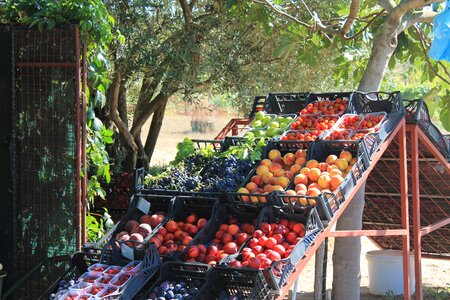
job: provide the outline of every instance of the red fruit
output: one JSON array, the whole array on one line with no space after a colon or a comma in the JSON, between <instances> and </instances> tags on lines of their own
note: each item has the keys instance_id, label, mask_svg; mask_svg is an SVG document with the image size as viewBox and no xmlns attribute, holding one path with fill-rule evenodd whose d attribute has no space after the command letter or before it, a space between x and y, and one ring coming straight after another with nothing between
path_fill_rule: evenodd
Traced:
<instances>
[{"instance_id":1,"label":"red fruit","mask_svg":"<svg viewBox=\"0 0 450 300\"><path fill-rule=\"evenodd\" d=\"M269 258L265 258L261 260L261 268L265 268L271 266L272 264L272 260L269 259Z\"/></svg>"},{"instance_id":2,"label":"red fruit","mask_svg":"<svg viewBox=\"0 0 450 300\"><path fill-rule=\"evenodd\" d=\"M187 231L191 236L195 236L198 232L198 227L194 225L190 225Z\"/></svg>"},{"instance_id":3,"label":"red fruit","mask_svg":"<svg viewBox=\"0 0 450 300\"><path fill-rule=\"evenodd\" d=\"M163 219L160 218L160 215L154 214L151 217L150 215L149 221L148 223L153 227L155 227L161 223Z\"/></svg>"},{"instance_id":4,"label":"red fruit","mask_svg":"<svg viewBox=\"0 0 450 300\"><path fill-rule=\"evenodd\" d=\"M276 234L280 234L284 235L288 230L287 229L284 225L276 225L273 230L273 233Z\"/></svg>"},{"instance_id":5,"label":"red fruit","mask_svg":"<svg viewBox=\"0 0 450 300\"><path fill-rule=\"evenodd\" d=\"M273 237L276 240L277 244L282 244L284 240L284 238L282 234L276 233L278 234L274 234Z\"/></svg>"},{"instance_id":6,"label":"red fruit","mask_svg":"<svg viewBox=\"0 0 450 300\"><path fill-rule=\"evenodd\" d=\"M249 262L248 261L244 261L242 264L242 267L247 267Z\"/></svg>"},{"instance_id":7,"label":"red fruit","mask_svg":"<svg viewBox=\"0 0 450 300\"><path fill-rule=\"evenodd\" d=\"M289 220L288 227L290 230L293 230L293 228L297 222L293 220L291 220L290 222Z\"/></svg>"},{"instance_id":8,"label":"red fruit","mask_svg":"<svg viewBox=\"0 0 450 300\"><path fill-rule=\"evenodd\" d=\"M203 244L198 244L197 246L199 250L200 253L202 254L206 254L207 250L205 245Z\"/></svg>"},{"instance_id":9,"label":"red fruit","mask_svg":"<svg viewBox=\"0 0 450 300\"><path fill-rule=\"evenodd\" d=\"M250 259L255 257L256 256L255 253L251 252L243 252L241 256L242 256L242 260L244 261L248 261Z\"/></svg>"},{"instance_id":10,"label":"red fruit","mask_svg":"<svg viewBox=\"0 0 450 300\"><path fill-rule=\"evenodd\" d=\"M290 243L292 244L295 239L297 238L297 234L296 233L291 231L291 232L288 233L286 237L286 240Z\"/></svg>"},{"instance_id":11,"label":"red fruit","mask_svg":"<svg viewBox=\"0 0 450 300\"><path fill-rule=\"evenodd\" d=\"M285 248L283 249L288 249L290 246L290 244L286 242L285 242L281 245Z\"/></svg>"},{"instance_id":12,"label":"red fruit","mask_svg":"<svg viewBox=\"0 0 450 300\"><path fill-rule=\"evenodd\" d=\"M268 241L266 241L264 246L269 249L273 249L277 244L277 240L275 238L271 237L266 240Z\"/></svg>"},{"instance_id":13,"label":"red fruit","mask_svg":"<svg viewBox=\"0 0 450 300\"><path fill-rule=\"evenodd\" d=\"M251 249L253 250L255 254L259 254L263 252L264 250L264 248L262 246L258 245L255 246Z\"/></svg>"},{"instance_id":14,"label":"red fruit","mask_svg":"<svg viewBox=\"0 0 450 300\"><path fill-rule=\"evenodd\" d=\"M178 245L174 243L172 243L167 245L166 245L169 251L171 252L178 251Z\"/></svg>"},{"instance_id":15,"label":"red fruit","mask_svg":"<svg viewBox=\"0 0 450 300\"><path fill-rule=\"evenodd\" d=\"M186 246L191 242L193 238L191 236L187 236L183 238L182 243L185 247Z\"/></svg>"},{"instance_id":16,"label":"red fruit","mask_svg":"<svg viewBox=\"0 0 450 300\"><path fill-rule=\"evenodd\" d=\"M211 262L216 262L216 259L215 255L214 255L209 254L205 256L205 258L204 262L208 264Z\"/></svg>"},{"instance_id":17,"label":"red fruit","mask_svg":"<svg viewBox=\"0 0 450 300\"><path fill-rule=\"evenodd\" d=\"M253 225L249 225L247 228L246 233L249 234L253 234L253 233L255 230L255 226Z\"/></svg>"},{"instance_id":18,"label":"red fruit","mask_svg":"<svg viewBox=\"0 0 450 300\"><path fill-rule=\"evenodd\" d=\"M228 226L227 232L233 236L238 234L240 231L239 227L237 225L233 224L232 224Z\"/></svg>"},{"instance_id":19,"label":"red fruit","mask_svg":"<svg viewBox=\"0 0 450 300\"><path fill-rule=\"evenodd\" d=\"M249 237L248 234L244 233L240 233L236 235L236 242L238 245L242 245L248 238Z\"/></svg>"},{"instance_id":20,"label":"red fruit","mask_svg":"<svg viewBox=\"0 0 450 300\"><path fill-rule=\"evenodd\" d=\"M275 251L279 254L281 258L284 258L285 256L286 251L284 247L281 245L277 245L272 249Z\"/></svg>"},{"instance_id":21,"label":"red fruit","mask_svg":"<svg viewBox=\"0 0 450 300\"><path fill-rule=\"evenodd\" d=\"M233 239L232 235L228 233L224 233L222 237L222 243L225 244L230 242L234 240Z\"/></svg>"},{"instance_id":22,"label":"red fruit","mask_svg":"<svg viewBox=\"0 0 450 300\"><path fill-rule=\"evenodd\" d=\"M248 246L253 249L254 247L258 245L259 239L257 238L252 238L249 243Z\"/></svg>"},{"instance_id":23,"label":"red fruit","mask_svg":"<svg viewBox=\"0 0 450 300\"><path fill-rule=\"evenodd\" d=\"M169 233L164 237L164 241L166 242L172 240L172 242L175 238L174 234L170 233Z\"/></svg>"},{"instance_id":24,"label":"red fruit","mask_svg":"<svg viewBox=\"0 0 450 300\"><path fill-rule=\"evenodd\" d=\"M261 266L261 261L256 257L249 259L248 267L249 266L251 268L255 269L259 269Z\"/></svg>"},{"instance_id":25,"label":"red fruit","mask_svg":"<svg viewBox=\"0 0 450 300\"><path fill-rule=\"evenodd\" d=\"M165 227L161 227L158 229L158 233L162 235L163 236L165 236L168 232L166 228Z\"/></svg>"},{"instance_id":26,"label":"red fruit","mask_svg":"<svg viewBox=\"0 0 450 300\"><path fill-rule=\"evenodd\" d=\"M260 228L260 230L266 234L267 235L272 229L271 225L267 223L261 223Z\"/></svg>"},{"instance_id":27,"label":"red fruit","mask_svg":"<svg viewBox=\"0 0 450 300\"><path fill-rule=\"evenodd\" d=\"M166 255L164 254L168 254L168 252L166 253L164 252L168 251L167 247L166 246L162 246L158 248L158 250L159 254Z\"/></svg>"},{"instance_id":28,"label":"red fruit","mask_svg":"<svg viewBox=\"0 0 450 300\"><path fill-rule=\"evenodd\" d=\"M264 236L265 236L264 232L260 230L256 230L255 232L254 230L253 237L256 238L260 238Z\"/></svg>"},{"instance_id":29,"label":"red fruit","mask_svg":"<svg viewBox=\"0 0 450 300\"><path fill-rule=\"evenodd\" d=\"M211 244L215 245L219 247L221 247L222 243L220 239L215 238L215 240L214 238L211 242Z\"/></svg>"},{"instance_id":30,"label":"red fruit","mask_svg":"<svg viewBox=\"0 0 450 300\"><path fill-rule=\"evenodd\" d=\"M186 248L186 246L184 245L179 245L178 248L177 252L178 250L180 252L185 250Z\"/></svg>"},{"instance_id":31,"label":"red fruit","mask_svg":"<svg viewBox=\"0 0 450 300\"><path fill-rule=\"evenodd\" d=\"M198 229L202 229L206 224L207 223L207 219L203 218L202 218L197 221L197 225Z\"/></svg>"},{"instance_id":32,"label":"red fruit","mask_svg":"<svg viewBox=\"0 0 450 300\"><path fill-rule=\"evenodd\" d=\"M241 227L241 231L243 232L247 232L247 228L252 225L248 224L250 223L243 223Z\"/></svg>"},{"instance_id":33,"label":"red fruit","mask_svg":"<svg viewBox=\"0 0 450 300\"><path fill-rule=\"evenodd\" d=\"M219 252L219 251L218 247L214 245L210 245L207 250L208 254L210 254L216 256Z\"/></svg>"},{"instance_id":34,"label":"red fruit","mask_svg":"<svg viewBox=\"0 0 450 300\"><path fill-rule=\"evenodd\" d=\"M248 247L244 247L242 250L242 253L247 252L252 252L252 249Z\"/></svg>"},{"instance_id":35,"label":"red fruit","mask_svg":"<svg viewBox=\"0 0 450 300\"><path fill-rule=\"evenodd\" d=\"M144 215L142 215L139 219L139 223L142 223L140 224L145 223L151 225L150 222L151 216L146 214Z\"/></svg>"},{"instance_id":36,"label":"red fruit","mask_svg":"<svg viewBox=\"0 0 450 300\"><path fill-rule=\"evenodd\" d=\"M237 245L235 244L237 243L231 242L226 244L225 244L223 249L225 253L230 254L232 254L237 253L238 249Z\"/></svg>"},{"instance_id":37,"label":"red fruit","mask_svg":"<svg viewBox=\"0 0 450 300\"><path fill-rule=\"evenodd\" d=\"M287 219L282 219L279 221L279 225L282 225L286 227L288 226L289 222Z\"/></svg>"},{"instance_id":38,"label":"red fruit","mask_svg":"<svg viewBox=\"0 0 450 300\"><path fill-rule=\"evenodd\" d=\"M302 223L298 223L294 225L293 230L295 232L299 235L303 232L305 228L303 224Z\"/></svg>"},{"instance_id":39,"label":"red fruit","mask_svg":"<svg viewBox=\"0 0 450 300\"><path fill-rule=\"evenodd\" d=\"M281 259L281 255L276 251L271 251L269 255L268 256L269 259L273 261L277 261Z\"/></svg>"},{"instance_id":40,"label":"red fruit","mask_svg":"<svg viewBox=\"0 0 450 300\"><path fill-rule=\"evenodd\" d=\"M240 261L234 260L230 262L230 266L233 267L240 267L242 266Z\"/></svg>"},{"instance_id":41,"label":"red fruit","mask_svg":"<svg viewBox=\"0 0 450 300\"><path fill-rule=\"evenodd\" d=\"M124 231L121 232L116 235L116 240L121 241L121 238L124 236L128 236L129 234L128 232Z\"/></svg>"},{"instance_id":42,"label":"red fruit","mask_svg":"<svg viewBox=\"0 0 450 300\"><path fill-rule=\"evenodd\" d=\"M179 228L181 228L184 224L184 222L183 221L179 221L177 222L176 222Z\"/></svg>"},{"instance_id":43,"label":"red fruit","mask_svg":"<svg viewBox=\"0 0 450 300\"><path fill-rule=\"evenodd\" d=\"M265 245L268 239L266 236L264 236L260 238L258 244L264 247L265 247Z\"/></svg>"},{"instance_id":44,"label":"red fruit","mask_svg":"<svg viewBox=\"0 0 450 300\"><path fill-rule=\"evenodd\" d=\"M150 242L154 243L157 249L158 248L162 246L162 241L159 239L155 237L154 237L150 239Z\"/></svg>"},{"instance_id":45,"label":"red fruit","mask_svg":"<svg viewBox=\"0 0 450 300\"><path fill-rule=\"evenodd\" d=\"M261 253L255 256L258 257L260 260L267 257L268 256L264 253Z\"/></svg>"},{"instance_id":46,"label":"red fruit","mask_svg":"<svg viewBox=\"0 0 450 300\"><path fill-rule=\"evenodd\" d=\"M218 230L215 235L215 238L220 239L221 239L225 232L226 231L221 230Z\"/></svg>"},{"instance_id":47,"label":"red fruit","mask_svg":"<svg viewBox=\"0 0 450 300\"><path fill-rule=\"evenodd\" d=\"M138 233L133 233L130 237L129 241L143 242L144 239L142 235Z\"/></svg>"},{"instance_id":48,"label":"red fruit","mask_svg":"<svg viewBox=\"0 0 450 300\"><path fill-rule=\"evenodd\" d=\"M194 245L189 247L188 252L187 254L189 258L194 258L198 257L200 253L199 254L199 250L197 246Z\"/></svg>"},{"instance_id":49,"label":"red fruit","mask_svg":"<svg viewBox=\"0 0 450 300\"><path fill-rule=\"evenodd\" d=\"M221 230L225 232L227 232L228 226L228 224L221 224L219 228Z\"/></svg>"},{"instance_id":50,"label":"red fruit","mask_svg":"<svg viewBox=\"0 0 450 300\"><path fill-rule=\"evenodd\" d=\"M188 223L184 223L182 227L181 228L182 231L187 232L188 228L193 224Z\"/></svg>"},{"instance_id":51,"label":"red fruit","mask_svg":"<svg viewBox=\"0 0 450 300\"><path fill-rule=\"evenodd\" d=\"M206 255L205 257L205 254L200 253L196 259L196 261L201 262L203 263L205 259Z\"/></svg>"},{"instance_id":52,"label":"red fruit","mask_svg":"<svg viewBox=\"0 0 450 300\"><path fill-rule=\"evenodd\" d=\"M136 221L134 220L130 220L125 224L124 229L124 230L128 232L128 233L132 233L139 225L140 224Z\"/></svg>"},{"instance_id":53,"label":"red fruit","mask_svg":"<svg viewBox=\"0 0 450 300\"><path fill-rule=\"evenodd\" d=\"M186 219L186 222L191 224L195 224L196 223L198 219L197 215L193 214L189 215Z\"/></svg>"},{"instance_id":54,"label":"red fruit","mask_svg":"<svg viewBox=\"0 0 450 300\"><path fill-rule=\"evenodd\" d=\"M168 232L169 232L173 233L177 231L179 226L178 225L175 221L171 220L167 222L165 226Z\"/></svg>"}]
</instances>

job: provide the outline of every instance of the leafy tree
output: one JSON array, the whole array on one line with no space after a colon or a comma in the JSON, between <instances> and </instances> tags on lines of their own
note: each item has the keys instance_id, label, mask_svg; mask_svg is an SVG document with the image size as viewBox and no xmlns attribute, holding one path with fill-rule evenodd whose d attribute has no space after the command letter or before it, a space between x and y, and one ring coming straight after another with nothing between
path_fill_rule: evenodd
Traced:
<instances>
[{"instance_id":1,"label":"leafy tree","mask_svg":"<svg viewBox=\"0 0 450 300\"><path fill-rule=\"evenodd\" d=\"M296 2L285 0L231 0L227 2L240 14L250 16L257 11L268 16L263 24L285 24L285 29L280 39L279 47L275 53L280 56L295 55L312 65L317 61L315 55L329 48L339 49L343 55L335 59L337 80L359 82L358 91L377 91L383 86L389 86L388 82L383 82L386 70L393 69L398 64L402 64L412 69L420 70L422 78L418 85L427 81L431 82L436 96L441 97L440 102L441 107L440 118L445 128L450 128L449 74L447 63L433 61L427 55L432 36L432 28L430 24L442 7L439 3L445 1L409 0L381 0L326 2L321 3L303 0ZM359 238L337 239L333 256L334 269L333 282L333 299L359 299L360 291L360 251L361 247ZM345 230L361 229L364 204L364 186L340 218L336 228ZM328 5L325 10L319 5Z\"/></svg>"}]
</instances>

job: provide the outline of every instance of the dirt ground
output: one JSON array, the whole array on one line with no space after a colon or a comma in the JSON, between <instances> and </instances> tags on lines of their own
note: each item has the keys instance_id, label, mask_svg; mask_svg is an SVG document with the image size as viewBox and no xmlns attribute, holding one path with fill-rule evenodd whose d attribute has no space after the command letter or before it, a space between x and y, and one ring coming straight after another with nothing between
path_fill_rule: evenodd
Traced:
<instances>
[{"instance_id":1,"label":"dirt ground","mask_svg":"<svg viewBox=\"0 0 450 300\"><path fill-rule=\"evenodd\" d=\"M193 133L191 129L191 121L193 117L186 115L181 115L169 112L166 115L156 147L152 161L152 165L157 165L166 164L174 158L176 153L176 144L181 141L186 137L202 139L213 139L218 132L226 125L229 119L237 116L224 115L226 114L205 116L204 118L213 122L213 131L206 133ZM424 293L424 299L450 299L450 260L423 259L422 270ZM387 295L383 296L378 296L370 295L368 291L369 282L367 261L365 255L368 251L378 249L376 245L367 238L362 238L361 267L361 299L403 299L403 296L395 297ZM314 257L301 275L296 299L312 299L314 275ZM333 239L329 239L327 285L327 289L331 289L332 285L332 259ZM149 122L144 127L142 139L145 139L145 134L148 130Z\"/></svg>"}]
</instances>

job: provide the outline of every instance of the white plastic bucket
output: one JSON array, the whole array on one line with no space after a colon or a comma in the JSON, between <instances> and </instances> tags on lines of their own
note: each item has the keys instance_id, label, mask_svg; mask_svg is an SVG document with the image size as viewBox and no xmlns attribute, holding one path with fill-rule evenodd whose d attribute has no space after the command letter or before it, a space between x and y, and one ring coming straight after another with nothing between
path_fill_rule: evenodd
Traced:
<instances>
[{"instance_id":1,"label":"white plastic bucket","mask_svg":"<svg viewBox=\"0 0 450 300\"><path fill-rule=\"evenodd\" d=\"M369 293L376 295L384 295L391 293L394 295L399 295L404 294L403 289L403 258L401 250L374 250L366 253L366 257L368 262L369 284ZM413 253L410 256L410 295L414 294L415 288L414 265Z\"/></svg>"}]
</instances>

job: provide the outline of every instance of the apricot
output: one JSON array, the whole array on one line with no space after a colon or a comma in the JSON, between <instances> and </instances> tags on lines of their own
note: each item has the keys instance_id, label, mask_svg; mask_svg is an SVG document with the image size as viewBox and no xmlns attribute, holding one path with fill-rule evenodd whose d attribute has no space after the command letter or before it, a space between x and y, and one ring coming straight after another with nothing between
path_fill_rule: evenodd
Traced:
<instances>
[{"instance_id":1,"label":"apricot","mask_svg":"<svg viewBox=\"0 0 450 300\"><path fill-rule=\"evenodd\" d=\"M333 170L339 170L337 166L333 164L334 165L330 165L327 167L327 171L330 172Z\"/></svg>"},{"instance_id":2,"label":"apricot","mask_svg":"<svg viewBox=\"0 0 450 300\"><path fill-rule=\"evenodd\" d=\"M286 190L285 195L288 196L295 196L297 195L296 191L292 190Z\"/></svg>"},{"instance_id":3,"label":"apricot","mask_svg":"<svg viewBox=\"0 0 450 300\"><path fill-rule=\"evenodd\" d=\"M320 169L316 168L312 168L309 173L308 176L309 179L314 182L318 182L317 181L319 178L321 174L321 173Z\"/></svg>"},{"instance_id":4,"label":"apricot","mask_svg":"<svg viewBox=\"0 0 450 300\"><path fill-rule=\"evenodd\" d=\"M304 174L304 175L308 176L310 171L310 168L306 167L304 167L300 170L300 174Z\"/></svg>"},{"instance_id":5,"label":"apricot","mask_svg":"<svg viewBox=\"0 0 450 300\"><path fill-rule=\"evenodd\" d=\"M262 176L267 173L269 172L269 167L268 167L264 165L261 165L256 168L256 174Z\"/></svg>"},{"instance_id":6,"label":"apricot","mask_svg":"<svg viewBox=\"0 0 450 300\"><path fill-rule=\"evenodd\" d=\"M318 188L310 188L312 189L308 189L307 194L307 196L319 196L321 192Z\"/></svg>"},{"instance_id":7,"label":"apricot","mask_svg":"<svg viewBox=\"0 0 450 300\"><path fill-rule=\"evenodd\" d=\"M269 172L267 173L263 175L262 174L262 179L265 184L270 184L272 182L272 178L274 177L273 173Z\"/></svg>"},{"instance_id":8,"label":"apricot","mask_svg":"<svg viewBox=\"0 0 450 300\"><path fill-rule=\"evenodd\" d=\"M272 161L269 159L263 159L260 163L260 165L265 165L269 167L272 165Z\"/></svg>"},{"instance_id":9,"label":"apricot","mask_svg":"<svg viewBox=\"0 0 450 300\"><path fill-rule=\"evenodd\" d=\"M282 186L280 185L274 185L271 187L271 191L282 191L284 190Z\"/></svg>"},{"instance_id":10,"label":"apricot","mask_svg":"<svg viewBox=\"0 0 450 300\"><path fill-rule=\"evenodd\" d=\"M307 191L307 188L305 184L301 183L297 184L295 187L295 191L298 193L299 190L302 190Z\"/></svg>"},{"instance_id":11,"label":"apricot","mask_svg":"<svg viewBox=\"0 0 450 300\"><path fill-rule=\"evenodd\" d=\"M343 158L340 158L335 161L335 165L342 171L345 171L348 166L348 162L347 160Z\"/></svg>"},{"instance_id":12,"label":"apricot","mask_svg":"<svg viewBox=\"0 0 450 300\"><path fill-rule=\"evenodd\" d=\"M278 177L275 181L275 185L279 185L283 188L287 187L287 186L289 183L289 179L287 177L281 176L282 177Z\"/></svg>"},{"instance_id":13,"label":"apricot","mask_svg":"<svg viewBox=\"0 0 450 300\"><path fill-rule=\"evenodd\" d=\"M296 185L301 183L306 185L307 183L308 185L308 179L307 175L303 174L299 174L295 176L294 180L294 184Z\"/></svg>"},{"instance_id":14,"label":"apricot","mask_svg":"<svg viewBox=\"0 0 450 300\"><path fill-rule=\"evenodd\" d=\"M339 186L344 180L344 178L340 175L334 175L331 179L330 184L331 188L333 191L337 189Z\"/></svg>"},{"instance_id":15,"label":"apricot","mask_svg":"<svg viewBox=\"0 0 450 300\"><path fill-rule=\"evenodd\" d=\"M275 159L281 157L281 152L279 150L273 149L271 150L270 150L268 154L268 158L273 161Z\"/></svg>"},{"instance_id":16,"label":"apricot","mask_svg":"<svg viewBox=\"0 0 450 300\"><path fill-rule=\"evenodd\" d=\"M295 156L296 158L300 158L301 157L306 158L307 156L307 150L300 149L296 151Z\"/></svg>"},{"instance_id":17,"label":"apricot","mask_svg":"<svg viewBox=\"0 0 450 300\"><path fill-rule=\"evenodd\" d=\"M295 165L297 165L301 166L305 165L306 161L306 158L304 157L300 157L295 160Z\"/></svg>"},{"instance_id":18,"label":"apricot","mask_svg":"<svg viewBox=\"0 0 450 300\"><path fill-rule=\"evenodd\" d=\"M350 162L349 163L350 165L354 165L356 163L357 159L356 158L352 158Z\"/></svg>"},{"instance_id":19,"label":"apricot","mask_svg":"<svg viewBox=\"0 0 450 300\"><path fill-rule=\"evenodd\" d=\"M329 174L330 178L334 176L335 175L342 175L342 171L341 171L338 169L334 169L330 171Z\"/></svg>"},{"instance_id":20,"label":"apricot","mask_svg":"<svg viewBox=\"0 0 450 300\"><path fill-rule=\"evenodd\" d=\"M290 172L294 174L295 174L300 171L301 167L300 165L296 164L292 165L290 168Z\"/></svg>"},{"instance_id":21,"label":"apricot","mask_svg":"<svg viewBox=\"0 0 450 300\"><path fill-rule=\"evenodd\" d=\"M311 168L309 169L316 168L317 168L319 163L317 160L312 159L312 160L307 161L306 163L306 167Z\"/></svg>"},{"instance_id":22,"label":"apricot","mask_svg":"<svg viewBox=\"0 0 450 300\"><path fill-rule=\"evenodd\" d=\"M339 158L341 158L347 160L347 162L350 162L351 161L353 157L351 153L349 151L345 151L345 150L341 152Z\"/></svg>"},{"instance_id":23,"label":"apricot","mask_svg":"<svg viewBox=\"0 0 450 300\"><path fill-rule=\"evenodd\" d=\"M259 175L255 175L251 178L251 182L253 182L259 187L261 187L263 185L263 181L261 176Z\"/></svg>"},{"instance_id":24,"label":"apricot","mask_svg":"<svg viewBox=\"0 0 450 300\"><path fill-rule=\"evenodd\" d=\"M326 163L322 163L324 162L318 164L318 168L319 168L321 172L323 172L327 171L327 169L329 165Z\"/></svg>"},{"instance_id":25,"label":"apricot","mask_svg":"<svg viewBox=\"0 0 450 300\"><path fill-rule=\"evenodd\" d=\"M323 189L327 189L329 188L331 179L329 175L323 174L321 175L320 175L317 182L320 186Z\"/></svg>"},{"instance_id":26,"label":"apricot","mask_svg":"<svg viewBox=\"0 0 450 300\"><path fill-rule=\"evenodd\" d=\"M245 187L248 191L249 192L251 193L258 187L256 183L252 182L248 182L250 183L247 183Z\"/></svg>"},{"instance_id":27,"label":"apricot","mask_svg":"<svg viewBox=\"0 0 450 300\"><path fill-rule=\"evenodd\" d=\"M285 165L290 166L294 164L296 160L296 158L295 154L291 153L286 153L283 157L283 161Z\"/></svg>"},{"instance_id":28,"label":"apricot","mask_svg":"<svg viewBox=\"0 0 450 300\"><path fill-rule=\"evenodd\" d=\"M281 169L276 170L273 172L274 176L274 177L278 177L285 176L286 171L285 170L281 168Z\"/></svg>"},{"instance_id":29,"label":"apricot","mask_svg":"<svg viewBox=\"0 0 450 300\"><path fill-rule=\"evenodd\" d=\"M329 155L326 159L326 163L329 165L333 165L334 164L336 159L338 158L337 156L332 154L333 155Z\"/></svg>"}]
</instances>

